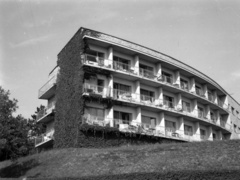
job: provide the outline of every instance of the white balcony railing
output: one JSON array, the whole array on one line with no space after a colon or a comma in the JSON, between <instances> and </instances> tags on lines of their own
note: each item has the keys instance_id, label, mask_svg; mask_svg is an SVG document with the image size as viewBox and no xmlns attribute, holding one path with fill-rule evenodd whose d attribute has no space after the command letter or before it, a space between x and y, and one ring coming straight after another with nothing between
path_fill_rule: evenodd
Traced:
<instances>
[{"instance_id":1,"label":"white balcony railing","mask_svg":"<svg viewBox=\"0 0 240 180\"><path fill-rule=\"evenodd\" d=\"M100 126L110 126L112 120L113 127L118 128L120 131L147 135L152 136L162 137L176 139L186 141L200 141L211 140L211 138L206 136L204 138L202 135L195 133L177 129L169 127L165 127L157 125L152 126L151 122L147 123L143 123L137 122L133 120L113 119L109 118L98 117L87 114L83 115L83 123L86 123L91 125Z\"/></svg>"},{"instance_id":2,"label":"white balcony railing","mask_svg":"<svg viewBox=\"0 0 240 180\"><path fill-rule=\"evenodd\" d=\"M106 59L86 54L85 57L86 58L82 61L84 65L85 64L111 70L118 71L129 74L129 75L138 76L142 78L146 78L157 82L163 83L167 85L172 86L175 88L182 89L182 90L187 91L192 94L195 94L207 100L206 97L201 89L196 88L195 92L190 92L189 89L188 85L183 85L174 83L173 78L165 75L154 74L154 72L152 71L137 67L134 67L129 64L125 63L118 62L111 60ZM228 106L228 105L219 100L218 99L218 103L215 104L212 100L211 103L212 103L226 110L227 110Z\"/></svg>"},{"instance_id":3,"label":"white balcony railing","mask_svg":"<svg viewBox=\"0 0 240 180\"><path fill-rule=\"evenodd\" d=\"M40 97L44 94L50 89L54 86L55 86L57 79L57 75L55 75L48 81L46 81L48 82L44 84L39 90L39 97Z\"/></svg>"},{"instance_id":4,"label":"white balcony railing","mask_svg":"<svg viewBox=\"0 0 240 180\"><path fill-rule=\"evenodd\" d=\"M50 132L43 134L35 138L35 147L39 146L54 139L54 130L51 130Z\"/></svg>"}]
</instances>

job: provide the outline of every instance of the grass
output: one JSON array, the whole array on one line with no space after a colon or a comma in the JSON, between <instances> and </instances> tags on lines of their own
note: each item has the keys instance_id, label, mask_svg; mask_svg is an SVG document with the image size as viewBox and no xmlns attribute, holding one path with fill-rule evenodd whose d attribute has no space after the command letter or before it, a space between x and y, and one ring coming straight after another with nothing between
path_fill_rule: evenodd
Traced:
<instances>
[{"instance_id":1,"label":"grass","mask_svg":"<svg viewBox=\"0 0 240 180\"><path fill-rule=\"evenodd\" d=\"M19 159L15 162L8 161L0 162L0 177L5 178L21 178L25 177L32 178L60 178L64 177L89 179L93 178L104 179L140 179L143 177L151 177L164 176L173 178L177 175L187 177L192 175L192 173L198 174L200 173L203 178L207 173L207 177L213 175L223 177L230 173L231 177L234 173L240 177L240 140L232 140L230 141L225 141L190 143L167 144L130 146L102 149L79 149L75 148L63 149L56 149L44 152Z\"/></svg>"}]
</instances>

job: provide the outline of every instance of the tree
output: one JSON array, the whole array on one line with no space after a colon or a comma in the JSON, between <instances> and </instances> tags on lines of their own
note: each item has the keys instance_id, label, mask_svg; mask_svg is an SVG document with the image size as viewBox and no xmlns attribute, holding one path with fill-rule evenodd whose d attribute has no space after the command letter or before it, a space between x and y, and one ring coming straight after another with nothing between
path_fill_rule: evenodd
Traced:
<instances>
[{"instance_id":1,"label":"tree","mask_svg":"<svg viewBox=\"0 0 240 180\"><path fill-rule=\"evenodd\" d=\"M30 128L27 120L20 115L17 115L15 118L13 115L17 108L17 100L15 99L11 99L9 98L10 92L4 90L0 85L0 160L11 159L15 159L21 156L27 155L29 151L33 146L32 142L30 141L29 140L29 132Z\"/></svg>"}]
</instances>

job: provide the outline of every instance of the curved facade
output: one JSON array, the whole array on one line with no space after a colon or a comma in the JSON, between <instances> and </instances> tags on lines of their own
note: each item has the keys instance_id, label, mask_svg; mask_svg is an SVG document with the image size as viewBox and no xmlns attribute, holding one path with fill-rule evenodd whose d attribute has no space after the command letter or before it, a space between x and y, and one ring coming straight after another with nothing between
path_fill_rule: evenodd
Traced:
<instances>
[{"instance_id":1,"label":"curved facade","mask_svg":"<svg viewBox=\"0 0 240 180\"><path fill-rule=\"evenodd\" d=\"M238 132L240 132L240 105L216 82L209 77L190 66L169 56L142 46L110 35L84 28L80 28L79 30L60 53L68 51L66 47L78 33L83 35L81 41L85 43L84 52L81 52L81 65L88 76L83 77L83 83L82 96L88 98L92 97L100 99L111 99L113 103L110 107L100 103L89 101L85 104L83 118L85 122L94 125L117 127L121 131L129 131L133 133L141 133L152 136L156 136L184 141L193 141L216 140L230 139L239 138ZM49 100L50 97L43 93L38 96ZM91 73L87 72L91 69Z\"/></svg>"}]
</instances>

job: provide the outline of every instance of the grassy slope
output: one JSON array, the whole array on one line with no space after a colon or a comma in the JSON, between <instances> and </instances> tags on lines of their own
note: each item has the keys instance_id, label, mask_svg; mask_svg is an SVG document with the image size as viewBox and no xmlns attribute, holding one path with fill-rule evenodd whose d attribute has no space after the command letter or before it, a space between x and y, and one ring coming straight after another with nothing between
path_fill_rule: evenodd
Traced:
<instances>
[{"instance_id":1,"label":"grassy slope","mask_svg":"<svg viewBox=\"0 0 240 180\"><path fill-rule=\"evenodd\" d=\"M171 172L177 173L178 171L185 172L193 171L198 173L208 171L220 173L223 172L235 171L240 172L240 140L234 140L230 141L226 141L194 143L169 144L155 145L133 146L116 148L102 149L73 149L75 148L65 149L53 150L19 159L17 163L13 164L10 161L0 162L0 177L35 177L42 178L46 177L50 178L63 177L69 177L73 178L90 176L95 177L104 177L108 176L116 179L117 175L121 174L156 173L165 174ZM134 179L132 176L130 179Z\"/></svg>"}]
</instances>

